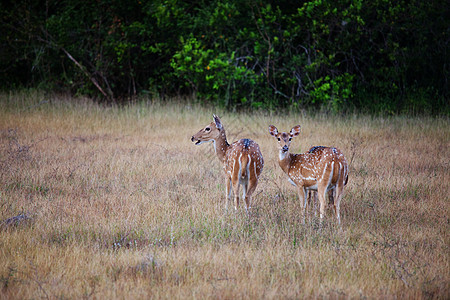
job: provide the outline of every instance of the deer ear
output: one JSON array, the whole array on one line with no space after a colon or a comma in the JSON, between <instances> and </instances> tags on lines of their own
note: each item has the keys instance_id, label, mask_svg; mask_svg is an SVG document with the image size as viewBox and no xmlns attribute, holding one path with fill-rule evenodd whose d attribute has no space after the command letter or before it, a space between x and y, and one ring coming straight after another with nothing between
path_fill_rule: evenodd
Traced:
<instances>
[{"instance_id":1,"label":"deer ear","mask_svg":"<svg viewBox=\"0 0 450 300\"><path fill-rule=\"evenodd\" d=\"M213 117L215 124L218 129L222 129L222 125L221 121L219 117L215 115L213 115Z\"/></svg>"},{"instance_id":2,"label":"deer ear","mask_svg":"<svg viewBox=\"0 0 450 300\"><path fill-rule=\"evenodd\" d=\"M291 129L290 134L290 135L294 136L298 136L300 134L300 130L301 126L300 125L296 125L298 126L295 126Z\"/></svg>"},{"instance_id":3,"label":"deer ear","mask_svg":"<svg viewBox=\"0 0 450 300\"><path fill-rule=\"evenodd\" d=\"M269 132L272 136L276 136L278 133L278 131L276 127L272 125L270 125L269 128Z\"/></svg>"}]
</instances>

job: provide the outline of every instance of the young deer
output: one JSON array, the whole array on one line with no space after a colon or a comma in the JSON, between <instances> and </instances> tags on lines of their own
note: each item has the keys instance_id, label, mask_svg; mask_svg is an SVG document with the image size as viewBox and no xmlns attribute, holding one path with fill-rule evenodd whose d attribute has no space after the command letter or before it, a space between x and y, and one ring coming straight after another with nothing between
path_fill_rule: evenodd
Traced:
<instances>
[{"instance_id":1,"label":"young deer","mask_svg":"<svg viewBox=\"0 0 450 300\"><path fill-rule=\"evenodd\" d=\"M257 186L258 179L263 169L264 163L263 157L260 151L258 144L249 139L242 139L231 144L227 142L225 131L221 121L217 116L213 115L214 121L191 137L191 141L197 145L211 141L213 142L216 154L222 164L225 173L226 199L226 210L228 207L228 202L231 197L231 191L234 190L235 204L235 209L239 208L239 185L243 185L243 195L246 205L246 210L248 214L251 204L251 197Z\"/></svg>"},{"instance_id":2,"label":"young deer","mask_svg":"<svg viewBox=\"0 0 450 300\"><path fill-rule=\"evenodd\" d=\"M302 212L303 222L305 222L305 218L307 203L307 191L312 190L318 192L320 208L320 217L322 220L325 214L326 198L327 193L331 190L335 190L333 205L338 223L340 224L340 203L344 186L348 180L348 166L346 160L340 149L320 146L310 150L308 153L300 154L292 154L288 152L292 138L300 134L300 126L298 125L292 128L290 133L279 133L275 126L269 125L269 133L277 139L279 150L279 164L283 171L288 175L289 179L297 188L298 194L303 208Z\"/></svg>"}]
</instances>

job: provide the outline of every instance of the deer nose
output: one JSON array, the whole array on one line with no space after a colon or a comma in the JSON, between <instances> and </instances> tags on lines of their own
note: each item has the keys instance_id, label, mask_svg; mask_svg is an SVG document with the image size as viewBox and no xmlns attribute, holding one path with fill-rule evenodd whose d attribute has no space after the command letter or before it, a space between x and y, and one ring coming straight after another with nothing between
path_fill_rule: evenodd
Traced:
<instances>
[{"instance_id":1,"label":"deer nose","mask_svg":"<svg viewBox=\"0 0 450 300\"><path fill-rule=\"evenodd\" d=\"M284 145L282 149L283 152L287 152L289 149L290 148L286 145Z\"/></svg>"}]
</instances>

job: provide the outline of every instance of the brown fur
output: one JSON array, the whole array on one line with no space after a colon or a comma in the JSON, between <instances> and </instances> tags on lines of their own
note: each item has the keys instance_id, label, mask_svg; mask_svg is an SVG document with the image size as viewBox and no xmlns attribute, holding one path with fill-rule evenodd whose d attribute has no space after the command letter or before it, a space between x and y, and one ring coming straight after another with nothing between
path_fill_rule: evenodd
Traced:
<instances>
[{"instance_id":1,"label":"brown fur","mask_svg":"<svg viewBox=\"0 0 450 300\"><path fill-rule=\"evenodd\" d=\"M279 154L279 164L282 169L294 183L296 185L299 197L302 203L303 211L303 220L304 222L307 204L307 191L312 190L317 190L320 204L320 215L322 219L325 214L326 198L326 194L335 191L335 196L333 200L333 207L335 211L338 222L340 223L340 202L343 192L344 186L348 179L348 167L346 159L340 150L336 148L326 147L313 147L309 152L302 154L292 154L288 152L292 138L300 134L300 126L298 125L292 128L290 133L279 133L275 126L269 125L269 133L278 140Z\"/></svg>"},{"instance_id":2,"label":"brown fur","mask_svg":"<svg viewBox=\"0 0 450 300\"><path fill-rule=\"evenodd\" d=\"M231 196L231 188L233 189L235 202L235 209L239 208L239 186L243 185L243 197L245 201L247 212L250 208L251 204L251 197L257 186L258 179L263 169L264 161L261 153L258 144L251 140L247 139L242 139L235 142L230 145L227 141L225 131L221 122L217 116L214 116L214 121L194 135L191 140L197 144L204 142L214 141L216 153L223 167L225 173L226 189L226 207L228 207L228 201Z\"/></svg>"}]
</instances>

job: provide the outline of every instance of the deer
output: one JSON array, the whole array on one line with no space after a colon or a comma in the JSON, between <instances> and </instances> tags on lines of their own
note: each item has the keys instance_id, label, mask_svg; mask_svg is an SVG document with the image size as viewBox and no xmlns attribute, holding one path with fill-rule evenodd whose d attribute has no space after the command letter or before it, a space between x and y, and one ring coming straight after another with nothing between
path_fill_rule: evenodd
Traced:
<instances>
[{"instance_id":1,"label":"deer","mask_svg":"<svg viewBox=\"0 0 450 300\"><path fill-rule=\"evenodd\" d=\"M306 153L295 154L289 153L289 149L292 139L300 134L300 125L294 126L289 133L283 132L280 133L275 126L269 125L269 133L277 139L279 152L278 158L278 162L281 168L287 175L290 182L297 187L297 191L302 208L302 223L305 224L305 218L308 201L307 200L307 191L317 191L319 202L320 217L321 223L325 215L326 199L327 192L331 200L338 224L341 225L340 212L340 202L343 194L344 188L348 181L348 164L343 154L339 149L332 147L317 146L312 148ZM335 193L333 197L333 189Z\"/></svg>"},{"instance_id":2,"label":"deer","mask_svg":"<svg viewBox=\"0 0 450 300\"><path fill-rule=\"evenodd\" d=\"M217 156L222 165L225 176L226 198L225 210L228 210L228 203L231 199L231 193L234 192L234 201L235 211L239 206L239 190L241 184L243 188L242 198L245 200L247 215L251 207L251 197L257 186L259 178L262 172L264 164L264 160L258 144L250 139L244 138L229 144L227 141L225 130L221 120L218 116L213 115L213 121L190 138L197 145L207 142L212 142Z\"/></svg>"}]
</instances>

